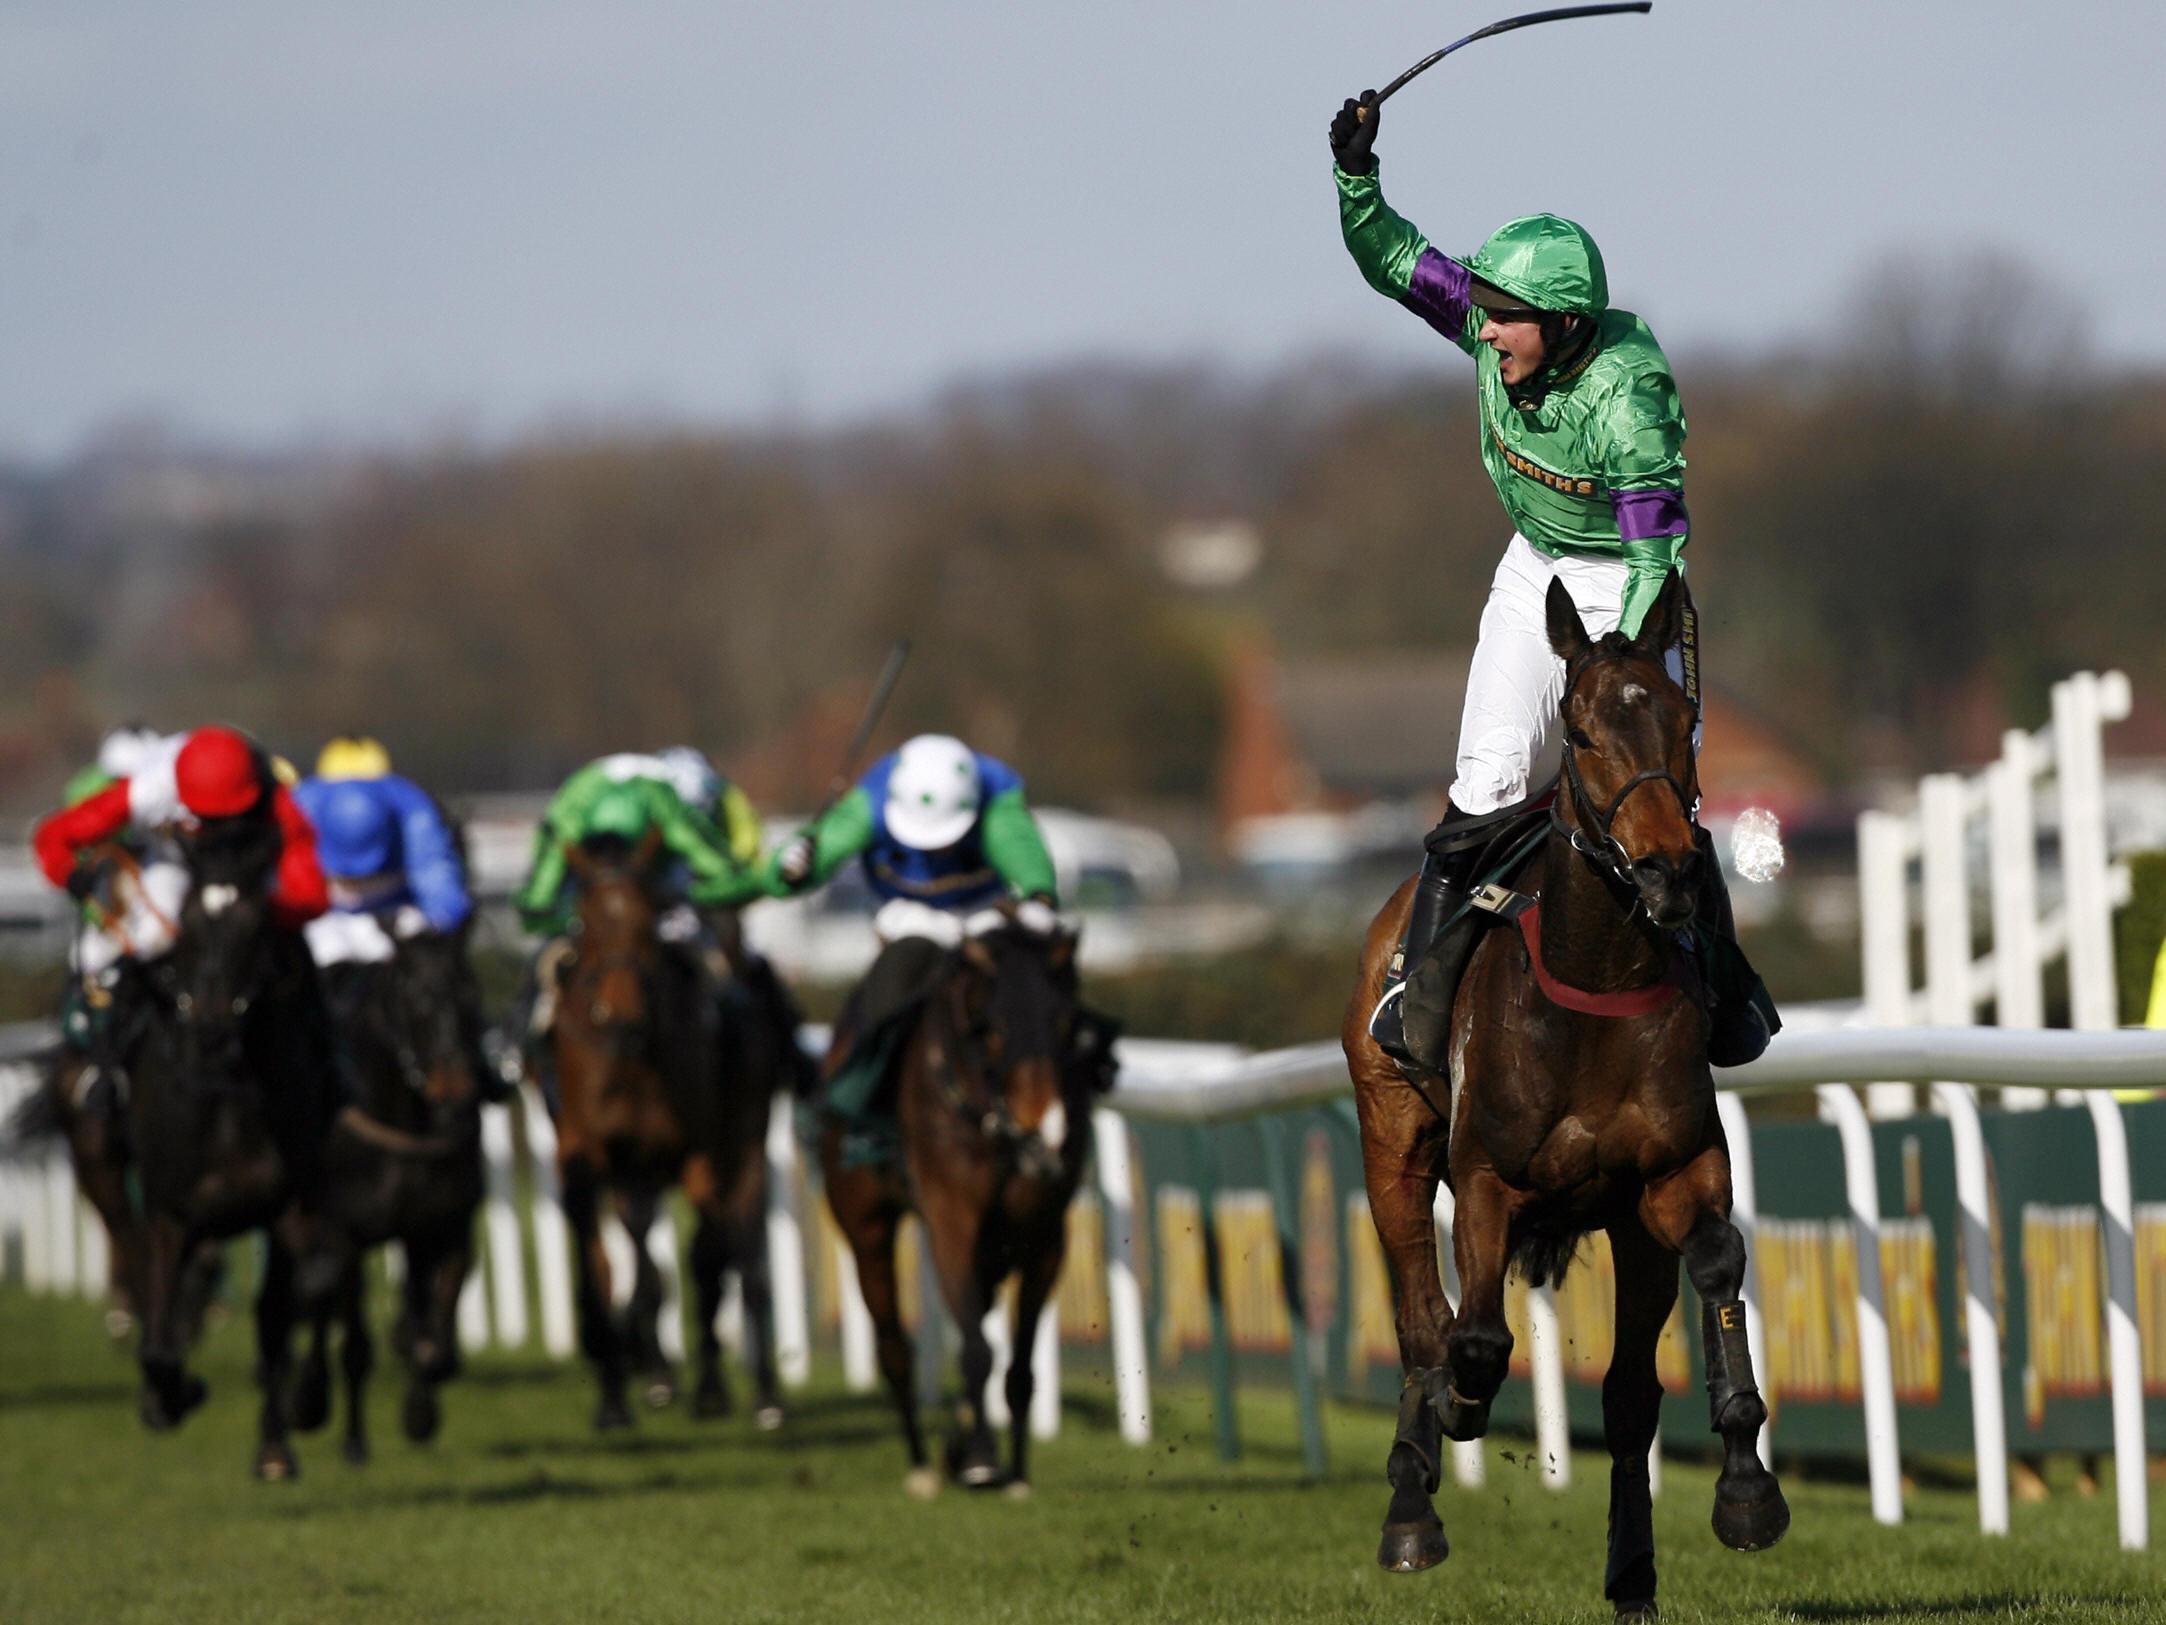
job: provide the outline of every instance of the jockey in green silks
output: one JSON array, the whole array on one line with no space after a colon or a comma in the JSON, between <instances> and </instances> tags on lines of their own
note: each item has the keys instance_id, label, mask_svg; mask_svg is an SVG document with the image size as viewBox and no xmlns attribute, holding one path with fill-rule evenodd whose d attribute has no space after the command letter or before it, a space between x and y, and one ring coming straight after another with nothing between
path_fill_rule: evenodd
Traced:
<instances>
[{"instance_id":1,"label":"jockey in green silks","mask_svg":"<svg viewBox=\"0 0 2166 1625\"><path fill-rule=\"evenodd\" d=\"M1345 102L1330 129L1343 240L1366 281L1464 350L1476 362L1480 454L1514 529L1484 605L1463 705L1456 772L1445 817L1429 838L1407 930L1369 1029L1380 1046L1400 1060L1418 1060L1406 1048L1405 1002L1412 973L1429 954L1464 952L1476 927L1464 917L1481 846L1463 837L1476 821L1525 801L1558 772L1564 665L1548 644L1545 603L1552 582L1567 587L1589 636L1636 635L1691 534L1684 493L1686 421L1670 364L1644 319L1611 305L1603 256L1583 226L1549 213L1509 221L1463 261L1444 254L1385 202L1372 148L1381 114L1373 92ZM1780 1020L1736 947L1720 866L1703 836L1712 1021L1710 1059L1732 1065L1760 1054ZM1697 622L1687 602L1682 642L1670 651L1670 671L1698 709Z\"/></svg>"},{"instance_id":2,"label":"jockey in green silks","mask_svg":"<svg viewBox=\"0 0 2166 1625\"><path fill-rule=\"evenodd\" d=\"M667 858L681 902L663 918L664 935L705 966L720 996L750 1008L793 1081L811 1065L795 1042L802 1015L770 963L746 945L736 911L771 892L760 863L762 832L756 812L739 787L722 778L704 754L688 746L651 754L626 753L602 758L576 771L551 798L537 830L533 860L515 903L528 930L547 937L532 962L524 1033L527 1057L554 1108L546 1038L554 1018L556 984L570 958L569 848L598 837L614 837L633 847L654 831Z\"/></svg>"}]
</instances>

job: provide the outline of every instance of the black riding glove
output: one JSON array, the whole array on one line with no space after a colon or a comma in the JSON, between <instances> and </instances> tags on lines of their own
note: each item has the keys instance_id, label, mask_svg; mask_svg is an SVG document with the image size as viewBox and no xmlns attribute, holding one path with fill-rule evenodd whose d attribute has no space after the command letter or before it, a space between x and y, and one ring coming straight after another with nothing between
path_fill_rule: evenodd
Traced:
<instances>
[{"instance_id":1,"label":"black riding glove","mask_svg":"<svg viewBox=\"0 0 2166 1625\"><path fill-rule=\"evenodd\" d=\"M67 878L66 887L68 894L78 902L87 902L95 896L98 890L101 878L100 870L94 864L82 864L71 870Z\"/></svg>"},{"instance_id":2,"label":"black riding glove","mask_svg":"<svg viewBox=\"0 0 2166 1625\"><path fill-rule=\"evenodd\" d=\"M1376 103L1376 92L1372 89L1364 92L1360 98L1347 100L1333 119L1330 128L1330 143L1334 158L1339 168L1349 175L1366 176L1374 171L1375 164L1372 149L1380 118L1380 108Z\"/></svg>"}]
</instances>

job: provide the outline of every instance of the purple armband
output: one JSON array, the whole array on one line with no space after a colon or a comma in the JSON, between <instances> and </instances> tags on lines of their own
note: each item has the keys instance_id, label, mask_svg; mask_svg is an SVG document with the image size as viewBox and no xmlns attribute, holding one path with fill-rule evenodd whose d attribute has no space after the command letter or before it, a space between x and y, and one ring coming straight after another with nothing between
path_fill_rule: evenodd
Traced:
<instances>
[{"instance_id":1,"label":"purple armband","mask_svg":"<svg viewBox=\"0 0 2166 1625\"><path fill-rule=\"evenodd\" d=\"M1425 248L1415 264L1403 302L1448 339L1460 340L1471 304L1471 274L1467 267L1432 248Z\"/></svg>"},{"instance_id":2,"label":"purple armband","mask_svg":"<svg viewBox=\"0 0 2166 1625\"><path fill-rule=\"evenodd\" d=\"M1642 491L1612 492L1612 500L1621 540L1627 542L1687 534L1690 527L1681 489L1655 489Z\"/></svg>"}]
</instances>

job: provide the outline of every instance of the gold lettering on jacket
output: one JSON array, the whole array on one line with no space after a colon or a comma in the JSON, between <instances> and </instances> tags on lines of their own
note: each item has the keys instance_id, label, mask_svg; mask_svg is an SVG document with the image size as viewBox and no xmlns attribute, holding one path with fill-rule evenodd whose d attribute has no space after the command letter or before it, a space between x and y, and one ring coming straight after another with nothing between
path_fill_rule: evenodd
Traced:
<instances>
[{"instance_id":1,"label":"gold lettering on jacket","mask_svg":"<svg viewBox=\"0 0 2166 1625\"><path fill-rule=\"evenodd\" d=\"M1500 433L1493 430L1493 438L1498 450L1508 465L1514 472L1543 484L1563 494L1587 498L1607 496L1606 488L1594 479L1554 472L1530 460L1507 445Z\"/></svg>"}]
</instances>

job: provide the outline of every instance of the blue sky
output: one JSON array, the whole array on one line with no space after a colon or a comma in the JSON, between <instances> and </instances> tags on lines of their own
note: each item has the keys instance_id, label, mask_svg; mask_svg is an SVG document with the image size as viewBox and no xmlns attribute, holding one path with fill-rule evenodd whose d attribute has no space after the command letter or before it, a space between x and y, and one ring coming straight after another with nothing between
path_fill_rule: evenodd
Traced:
<instances>
[{"instance_id":1,"label":"blue sky","mask_svg":"<svg viewBox=\"0 0 2166 1625\"><path fill-rule=\"evenodd\" d=\"M1515 5L1515 0L1329 5L1272 0L1070 4L550 4L548 0L299 4L291 0L9 0L0 10L0 455L53 457L114 420L149 413L237 444L511 434L569 421L824 422L912 404L956 376L1083 355L1202 357L1261 367L1296 357L1429 355L1428 335L1365 291L1338 243L1323 130L1337 101ZM1532 29L1458 55L1390 104L1380 142L1389 197L1444 246L1464 253L1505 217L1543 207L1583 219L1606 249L1615 299L1646 314L1671 348L1756 347L1832 329L1865 269L1891 251L1951 264L1988 247L2028 260L2083 310L2095 354L2115 362L2166 360L2157 304L2166 276L2166 33L2155 4L1659 0L1653 15Z\"/></svg>"}]
</instances>

